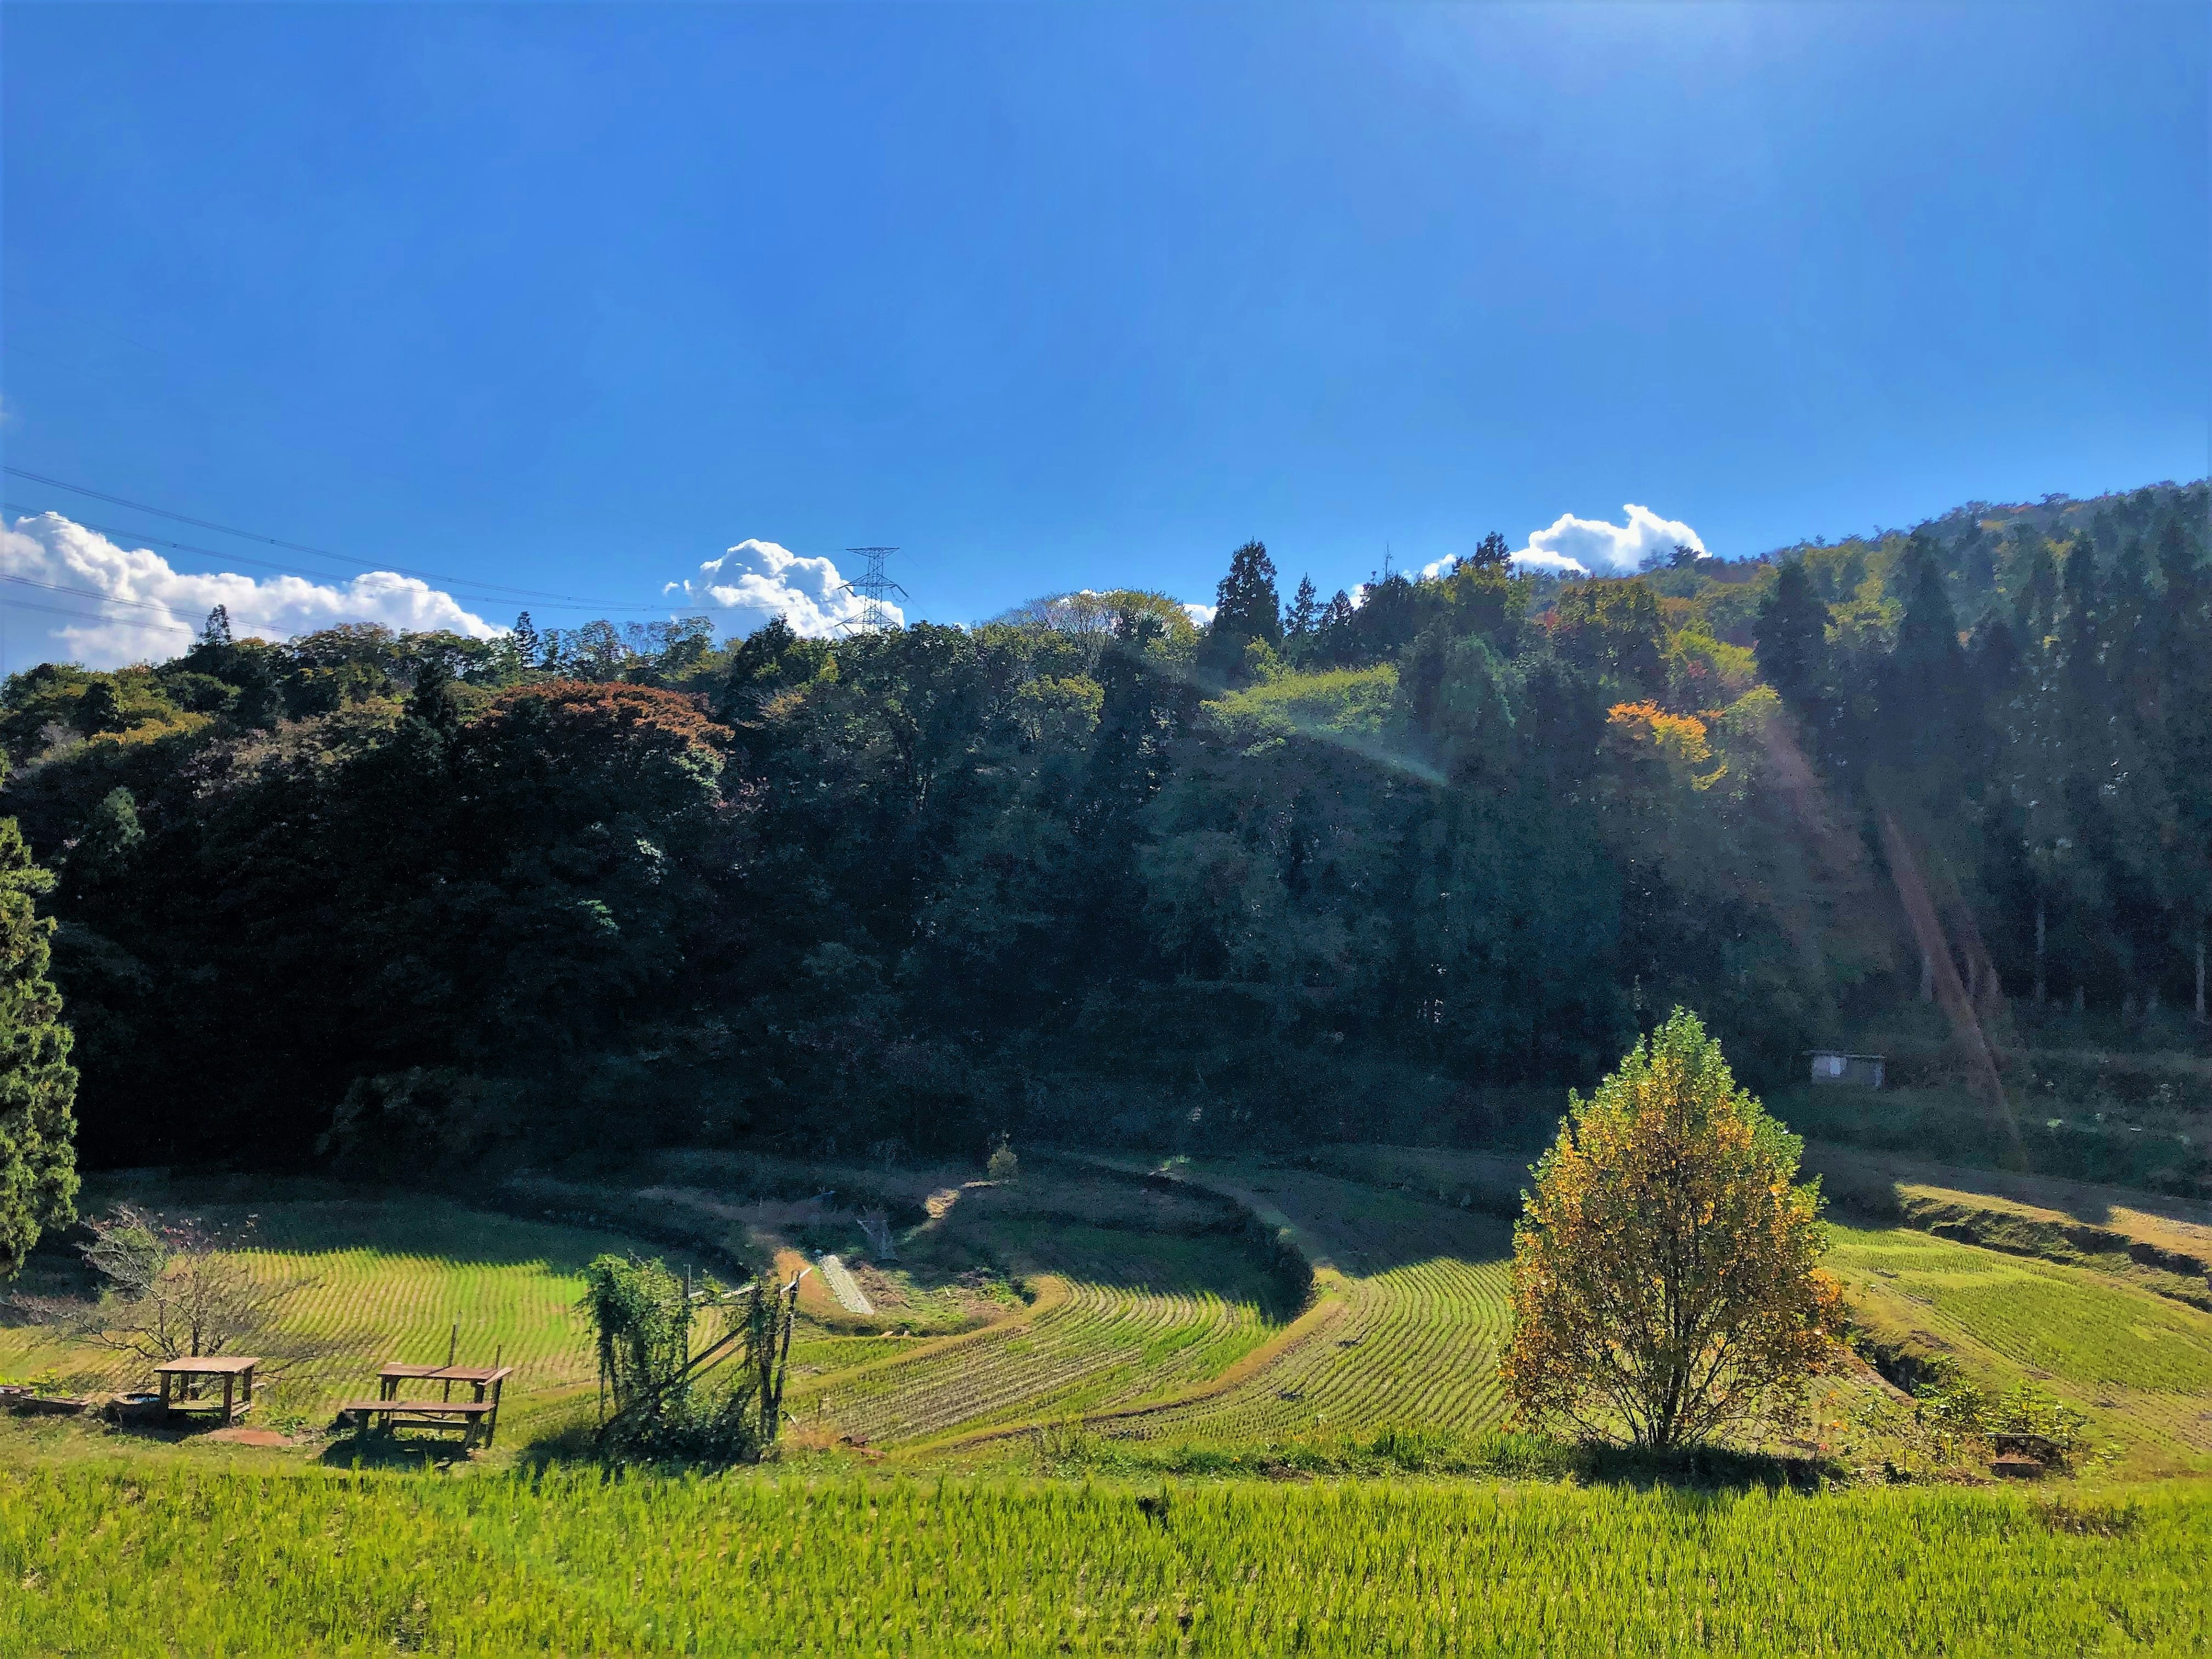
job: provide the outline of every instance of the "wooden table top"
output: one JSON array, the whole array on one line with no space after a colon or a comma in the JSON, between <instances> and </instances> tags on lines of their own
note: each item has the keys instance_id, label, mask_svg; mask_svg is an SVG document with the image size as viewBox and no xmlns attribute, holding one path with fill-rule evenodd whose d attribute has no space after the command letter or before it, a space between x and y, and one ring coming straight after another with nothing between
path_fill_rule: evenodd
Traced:
<instances>
[{"instance_id":1,"label":"wooden table top","mask_svg":"<svg viewBox=\"0 0 2212 1659\"><path fill-rule=\"evenodd\" d=\"M473 1382L489 1382L511 1374L514 1367L426 1366L394 1363L384 1364L379 1374L380 1377L410 1380L447 1380Z\"/></svg>"},{"instance_id":2,"label":"wooden table top","mask_svg":"<svg viewBox=\"0 0 2212 1659\"><path fill-rule=\"evenodd\" d=\"M252 1370L261 1363L260 1357L243 1356L182 1357L154 1366L155 1373L208 1375L238 1374Z\"/></svg>"}]
</instances>

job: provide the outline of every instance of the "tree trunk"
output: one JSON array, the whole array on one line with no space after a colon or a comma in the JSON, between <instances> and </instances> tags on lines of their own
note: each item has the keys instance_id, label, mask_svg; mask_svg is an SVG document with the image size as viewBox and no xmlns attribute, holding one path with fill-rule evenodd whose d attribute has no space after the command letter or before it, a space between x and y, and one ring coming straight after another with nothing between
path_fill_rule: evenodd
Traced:
<instances>
[{"instance_id":1,"label":"tree trunk","mask_svg":"<svg viewBox=\"0 0 2212 1659\"><path fill-rule=\"evenodd\" d=\"M2039 896L2036 906L2035 924L2035 965L2033 1000L2038 1007L2044 1006L2046 999L2045 951L2046 918L2044 901Z\"/></svg>"}]
</instances>

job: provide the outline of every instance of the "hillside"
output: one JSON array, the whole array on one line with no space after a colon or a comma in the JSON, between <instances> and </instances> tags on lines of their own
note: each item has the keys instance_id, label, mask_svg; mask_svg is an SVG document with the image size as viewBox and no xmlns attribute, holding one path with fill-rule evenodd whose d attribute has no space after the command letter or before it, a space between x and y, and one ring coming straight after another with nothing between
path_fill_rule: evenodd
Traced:
<instances>
[{"instance_id":1,"label":"hillside","mask_svg":"<svg viewBox=\"0 0 2212 1659\"><path fill-rule=\"evenodd\" d=\"M1340 604L1283 603L1264 548L1239 551L1206 631L1158 594L1044 602L973 629L927 625L818 642L773 625L724 648L697 626L462 638L343 628L279 644L210 635L175 660L104 674L50 665L11 678L0 700L8 810L57 872L55 969L76 1032L83 1154L93 1165L222 1158L374 1179L585 1156L616 1142L967 1158L996 1133L1156 1150L1358 1137L1516 1147L1547 1133L1560 1085L1586 1083L1674 1004L1697 1008L1760 1087L1784 1088L1816 1044L1882 1049L1948 1138L1946 1158L2212 1193L2200 964L2212 869L2212 602L2200 484L2014 508L1974 505L1914 530L1600 581L1513 576L1491 544L1432 579L1382 576ZM1835 1122L1820 1133L1881 1145L1882 1127Z\"/></svg>"}]
</instances>

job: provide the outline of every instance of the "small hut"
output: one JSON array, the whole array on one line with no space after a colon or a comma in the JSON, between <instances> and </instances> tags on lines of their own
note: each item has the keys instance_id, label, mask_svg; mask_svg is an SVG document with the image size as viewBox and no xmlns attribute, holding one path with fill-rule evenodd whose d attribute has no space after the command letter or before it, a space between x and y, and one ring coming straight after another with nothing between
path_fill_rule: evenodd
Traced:
<instances>
[{"instance_id":1,"label":"small hut","mask_svg":"<svg viewBox=\"0 0 2212 1659\"><path fill-rule=\"evenodd\" d=\"M1816 1085L1843 1085L1881 1090L1885 1085L1885 1057L1878 1054L1851 1054L1839 1051L1809 1050L1810 1081Z\"/></svg>"}]
</instances>

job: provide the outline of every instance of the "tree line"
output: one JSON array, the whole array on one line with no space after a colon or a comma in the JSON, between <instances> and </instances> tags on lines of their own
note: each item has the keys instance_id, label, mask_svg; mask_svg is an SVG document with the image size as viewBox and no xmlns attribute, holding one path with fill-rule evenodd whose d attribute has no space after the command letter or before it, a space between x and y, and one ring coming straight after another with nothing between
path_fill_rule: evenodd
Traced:
<instances>
[{"instance_id":1,"label":"tree line","mask_svg":"<svg viewBox=\"0 0 2212 1659\"><path fill-rule=\"evenodd\" d=\"M52 663L10 678L0 699L9 811L55 881L53 969L74 1027L85 1154L105 1164L220 1157L394 1173L470 1159L733 1139L817 1153L981 1149L997 1133L1141 1138L1361 1133L1383 1103L1415 1098L1478 1134L1488 1085L1589 1083L1674 1006L1693 1006L1759 1087L1946 976L2051 1016L2186 1022L2197 1009L2212 884L2212 617L2203 484L2011 508L1975 504L1924 526L1732 563L1680 554L1631 579L1516 575L1498 537L1432 578L1389 573L1323 602L1309 579L1285 599L1263 544L1237 550L1205 629L1165 596L1133 592L1048 598L972 629L926 623L824 642L773 623L721 647L701 618L640 629L515 630L492 643L349 626L280 643L236 638L220 613L183 656L105 673ZM1905 847L1930 897L1936 932L1911 925L1891 866Z\"/></svg>"}]
</instances>

